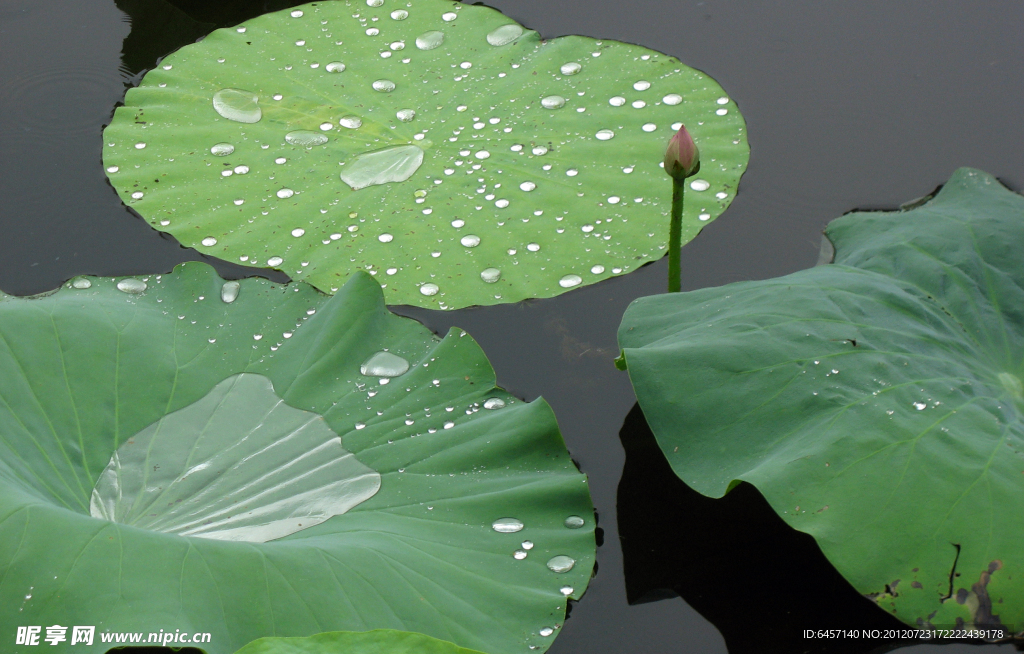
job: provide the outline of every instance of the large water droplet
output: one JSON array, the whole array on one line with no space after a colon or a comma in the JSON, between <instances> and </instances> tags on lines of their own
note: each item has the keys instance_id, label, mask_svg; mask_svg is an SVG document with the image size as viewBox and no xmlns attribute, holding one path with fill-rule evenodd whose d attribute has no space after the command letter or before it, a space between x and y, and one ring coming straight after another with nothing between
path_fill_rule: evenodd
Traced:
<instances>
[{"instance_id":1,"label":"large water droplet","mask_svg":"<svg viewBox=\"0 0 1024 654\"><path fill-rule=\"evenodd\" d=\"M397 112L396 116L400 121L405 122L411 122L415 118L416 112L412 109L402 109Z\"/></svg>"},{"instance_id":2,"label":"large water droplet","mask_svg":"<svg viewBox=\"0 0 1024 654\"><path fill-rule=\"evenodd\" d=\"M457 13L453 12L447 12L442 15L442 19L447 22L454 21L457 17Z\"/></svg>"},{"instance_id":3,"label":"large water droplet","mask_svg":"<svg viewBox=\"0 0 1024 654\"><path fill-rule=\"evenodd\" d=\"M597 265L592 266L591 271L592 274L601 274L605 272L605 267L599 264Z\"/></svg>"},{"instance_id":4,"label":"large water droplet","mask_svg":"<svg viewBox=\"0 0 1024 654\"><path fill-rule=\"evenodd\" d=\"M258 96L250 91L238 89L229 88L217 91L213 96L213 106L217 113L225 118L236 122L247 123L256 123L262 119L262 111L258 104Z\"/></svg>"},{"instance_id":5,"label":"large water droplet","mask_svg":"<svg viewBox=\"0 0 1024 654\"><path fill-rule=\"evenodd\" d=\"M569 586L564 586L560 588L560 592L565 596L567 596L571 595L574 591L573 587Z\"/></svg>"},{"instance_id":6,"label":"large water droplet","mask_svg":"<svg viewBox=\"0 0 1024 654\"><path fill-rule=\"evenodd\" d=\"M580 72L582 67L579 63L573 62L563 64L560 68L560 72L564 75L574 75Z\"/></svg>"},{"instance_id":7,"label":"large water droplet","mask_svg":"<svg viewBox=\"0 0 1024 654\"><path fill-rule=\"evenodd\" d=\"M308 130L297 130L285 134L285 141L290 144L305 147L311 147L325 144L329 141L329 137L321 133Z\"/></svg>"},{"instance_id":8,"label":"large water droplet","mask_svg":"<svg viewBox=\"0 0 1024 654\"><path fill-rule=\"evenodd\" d=\"M332 73L338 73L343 72L346 68L345 64L341 62L329 62L325 67L325 71Z\"/></svg>"},{"instance_id":9,"label":"large water droplet","mask_svg":"<svg viewBox=\"0 0 1024 654\"><path fill-rule=\"evenodd\" d=\"M439 291L438 285L431 283L424 283L419 289L422 295L427 296L431 296L436 295Z\"/></svg>"},{"instance_id":10,"label":"large water droplet","mask_svg":"<svg viewBox=\"0 0 1024 654\"><path fill-rule=\"evenodd\" d=\"M582 278L578 275L570 274L563 277L559 280L559 285L564 288L570 288L578 285L582 282Z\"/></svg>"},{"instance_id":11,"label":"large water droplet","mask_svg":"<svg viewBox=\"0 0 1024 654\"><path fill-rule=\"evenodd\" d=\"M409 15L409 12L403 9L399 9L391 12L390 17L394 20L398 21L406 19Z\"/></svg>"},{"instance_id":12,"label":"large water droplet","mask_svg":"<svg viewBox=\"0 0 1024 654\"><path fill-rule=\"evenodd\" d=\"M470 234L462 237L461 239L461 243L463 246L471 248L476 247L480 244L481 240L479 236Z\"/></svg>"},{"instance_id":13,"label":"large water droplet","mask_svg":"<svg viewBox=\"0 0 1024 654\"><path fill-rule=\"evenodd\" d=\"M551 558L546 564L549 570L558 573L565 573L571 570L575 564L575 560L569 556L563 555L559 555Z\"/></svg>"},{"instance_id":14,"label":"large water droplet","mask_svg":"<svg viewBox=\"0 0 1024 654\"><path fill-rule=\"evenodd\" d=\"M131 294L138 294L142 293L147 289L147 285L144 281L133 278L126 278L119 281L116 286L120 291Z\"/></svg>"},{"instance_id":15,"label":"large water droplet","mask_svg":"<svg viewBox=\"0 0 1024 654\"><path fill-rule=\"evenodd\" d=\"M365 376L375 377L392 378L400 376L409 370L410 366L409 362L405 359L392 353L384 351L379 351L367 359L360 367L360 373Z\"/></svg>"},{"instance_id":16,"label":"large water droplet","mask_svg":"<svg viewBox=\"0 0 1024 654\"><path fill-rule=\"evenodd\" d=\"M415 145L404 145L362 154L346 165L341 177L354 191L373 185L404 181L410 178L423 163L424 151Z\"/></svg>"},{"instance_id":17,"label":"large water droplet","mask_svg":"<svg viewBox=\"0 0 1024 654\"><path fill-rule=\"evenodd\" d=\"M696 179L690 183L691 189L698 192L705 191L710 187L710 183L705 180L701 179Z\"/></svg>"},{"instance_id":18,"label":"large water droplet","mask_svg":"<svg viewBox=\"0 0 1024 654\"><path fill-rule=\"evenodd\" d=\"M294 195L294 191L288 188L281 188L276 193L277 197L284 199L290 198Z\"/></svg>"},{"instance_id":19,"label":"large water droplet","mask_svg":"<svg viewBox=\"0 0 1024 654\"><path fill-rule=\"evenodd\" d=\"M228 303L234 302L238 297L240 289L240 283L237 281L227 281L222 286L220 295L223 302Z\"/></svg>"},{"instance_id":20,"label":"large water droplet","mask_svg":"<svg viewBox=\"0 0 1024 654\"><path fill-rule=\"evenodd\" d=\"M496 29L489 33L486 37L487 42L493 46L503 46L513 42L523 34L524 30L519 24L507 24Z\"/></svg>"},{"instance_id":21,"label":"large water droplet","mask_svg":"<svg viewBox=\"0 0 1024 654\"><path fill-rule=\"evenodd\" d=\"M544 627L539 630L539 635L543 637L548 637L552 635L554 631L552 627Z\"/></svg>"},{"instance_id":22,"label":"large water droplet","mask_svg":"<svg viewBox=\"0 0 1024 654\"><path fill-rule=\"evenodd\" d=\"M367 6L375 8L378 7L382 6L384 4L384 0L366 0L366 2Z\"/></svg>"},{"instance_id":23,"label":"large water droplet","mask_svg":"<svg viewBox=\"0 0 1024 654\"><path fill-rule=\"evenodd\" d=\"M228 143L218 143L211 147L210 151L212 155L219 156L227 156L233 153L235 149L233 145Z\"/></svg>"},{"instance_id":24,"label":"large water droplet","mask_svg":"<svg viewBox=\"0 0 1024 654\"><path fill-rule=\"evenodd\" d=\"M339 124L343 127L350 129L356 129L362 126L362 121L359 117L350 115L343 117L339 120Z\"/></svg>"},{"instance_id":25,"label":"large water droplet","mask_svg":"<svg viewBox=\"0 0 1024 654\"><path fill-rule=\"evenodd\" d=\"M531 181L527 181L520 184L520 189L525 192L533 191L536 187L535 183Z\"/></svg>"},{"instance_id":26,"label":"large water droplet","mask_svg":"<svg viewBox=\"0 0 1024 654\"><path fill-rule=\"evenodd\" d=\"M73 288L81 290L90 288L92 286L92 282L88 279L84 278L79 278L73 281L72 284Z\"/></svg>"},{"instance_id":27,"label":"large water droplet","mask_svg":"<svg viewBox=\"0 0 1024 654\"><path fill-rule=\"evenodd\" d=\"M614 96L609 99L609 104L616 107L623 106L626 102L626 98L619 96Z\"/></svg>"},{"instance_id":28,"label":"large water droplet","mask_svg":"<svg viewBox=\"0 0 1024 654\"><path fill-rule=\"evenodd\" d=\"M211 247L217 244L217 239L213 237L207 237L201 240L202 245L207 247Z\"/></svg>"},{"instance_id":29,"label":"large water droplet","mask_svg":"<svg viewBox=\"0 0 1024 654\"><path fill-rule=\"evenodd\" d=\"M376 91L384 93L390 93L397 87L393 81L385 79L380 79L382 80L377 80L372 83L372 88Z\"/></svg>"},{"instance_id":30,"label":"large water droplet","mask_svg":"<svg viewBox=\"0 0 1024 654\"><path fill-rule=\"evenodd\" d=\"M633 88L638 91L643 91L649 89L651 85L649 81L642 80L633 84Z\"/></svg>"},{"instance_id":31,"label":"large water droplet","mask_svg":"<svg viewBox=\"0 0 1024 654\"><path fill-rule=\"evenodd\" d=\"M416 46L421 50L431 50L440 46L444 40L444 33L440 31L428 31L417 37L415 41Z\"/></svg>"},{"instance_id":32,"label":"large water droplet","mask_svg":"<svg viewBox=\"0 0 1024 654\"><path fill-rule=\"evenodd\" d=\"M492 522L492 529L497 532L502 533L514 533L520 531L524 528L524 524L520 520L513 518L502 518Z\"/></svg>"},{"instance_id":33,"label":"large water droplet","mask_svg":"<svg viewBox=\"0 0 1024 654\"><path fill-rule=\"evenodd\" d=\"M571 529L577 529L583 527L585 523L585 521L581 516L571 515L566 518L564 522L565 527Z\"/></svg>"},{"instance_id":34,"label":"large water droplet","mask_svg":"<svg viewBox=\"0 0 1024 654\"><path fill-rule=\"evenodd\" d=\"M490 398L485 401L483 405L485 409L492 410L500 409L505 407L506 405L505 401L500 398ZM524 545L525 548L525 542Z\"/></svg>"},{"instance_id":35,"label":"large water droplet","mask_svg":"<svg viewBox=\"0 0 1024 654\"><path fill-rule=\"evenodd\" d=\"M498 268L485 268L480 274L482 280L487 283L495 283L500 280L501 276L501 272Z\"/></svg>"},{"instance_id":36,"label":"large water droplet","mask_svg":"<svg viewBox=\"0 0 1024 654\"><path fill-rule=\"evenodd\" d=\"M299 10L295 10L290 13L290 14L293 18L297 18L303 16L303 11Z\"/></svg>"},{"instance_id":37,"label":"large water droplet","mask_svg":"<svg viewBox=\"0 0 1024 654\"><path fill-rule=\"evenodd\" d=\"M278 256L274 256L267 259L267 264L272 267L279 266L283 263L283 258Z\"/></svg>"},{"instance_id":38,"label":"large water droplet","mask_svg":"<svg viewBox=\"0 0 1024 654\"><path fill-rule=\"evenodd\" d=\"M596 132L595 137L599 140L606 141L612 139L614 136L614 132L609 129L603 129Z\"/></svg>"},{"instance_id":39,"label":"large water droplet","mask_svg":"<svg viewBox=\"0 0 1024 654\"><path fill-rule=\"evenodd\" d=\"M528 552L522 549L518 549L514 551L513 556L516 560L523 560L528 557Z\"/></svg>"},{"instance_id":40,"label":"large water droplet","mask_svg":"<svg viewBox=\"0 0 1024 654\"><path fill-rule=\"evenodd\" d=\"M566 102L565 97L555 95L545 97L541 101L541 105L547 109L558 109L564 106Z\"/></svg>"},{"instance_id":41,"label":"large water droplet","mask_svg":"<svg viewBox=\"0 0 1024 654\"><path fill-rule=\"evenodd\" d=\"M656 130L657 128L656 124L652 123L647 123L643 125L642 126L642 130L646 132L652 132Z\"/></svg>"},{"instance_id":42,"label":"large water droplet","mask_svg":"<svg viewBox=\"0 0 1024 654\"><path fill-rule=\"evenodd\" d=\"M388 233L383 233L378 236L379 242L383 243L387 243L391 242L394 238L392 234Z\"/></svg>"},{"instance_id":43,"label":"large water droplet","mask_svg":"<svg viewBox=\"0 0 1024 654\"><path fill-rule=\"evenodd\" d=\"M682 96L678 94L669 94L664 96L662 101L667 105L676 105L680 104L683 100Z\"/></svg>"}]
</instances>

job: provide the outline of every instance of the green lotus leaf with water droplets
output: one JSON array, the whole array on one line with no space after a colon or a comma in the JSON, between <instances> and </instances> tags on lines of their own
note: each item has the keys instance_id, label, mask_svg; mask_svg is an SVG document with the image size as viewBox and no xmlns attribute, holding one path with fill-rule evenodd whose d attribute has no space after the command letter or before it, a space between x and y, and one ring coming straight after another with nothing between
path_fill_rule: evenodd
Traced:
<instances>
[{"instance_id":1,"label":"green lotus leaf with water droplets","mask_svg":"<svg viewBox=\"0 0 1024 654\"><path fill-rule=\"evenodd\" d=\"M835 247L835 262L779 278L639 299L628 309L618 335L641 408L670 464L682 480L705 495L720 497L739 480L754 484L788 524L815 537L825 555L859 592L910 625L996 627L1024 624L1024 519L1024 327L1024 200L981 171L961 168L932 200L908 211L853 213L831 222L825 233Z\"/></svg>"},{"instance_id":2,"label":"green lotus leaf with water droplets","mask_svg":"<svg viewBox=\"0 0 1024 654\"><path fill-rule=\"evenodd\" d=\"M416 633L387 630L375 630L366 632L330 632L302 638L262 638L240 649L236 654L483 654L479 651L462 648L452 643Z\"/></svg>"},{"instance_id":3,"label":"green lotus leaf with water droplets","mask_svg":"<svg viewBox=\"0 0 1024 654\"><path fill-rule=\"evenodd\" d=\"M744 123L736 106L713 79L665 55L638 46L574 36L544 41L493 9L443 0L314 2L261 17L220 31L169 56L130 91L105 132L104 165L120 198L157 228L204 253L250 265L275 267L326 292L335 292L355 270L369 270L384 287L387 302L448 309L546 297L632 270L666 253L672 183L660 166L668 139L684 121L703 153L701 174L689 181L682 238L688 241L730 204L749 156Z\"/></svg>"},{"instance_id":4,"label":"green lotus leaf with water droplets","mask_svg":"<svg viewBox=\"0 0 1024 654\"><path fill-rule=\"evenodd\" d=\"M567 599L582 595L594 564L594 519L586 481L570 460L551 410L543 400L525 404L495 386L494 372L475 341L458 329L439 339L418 323L387 312L379 285L366 273L355 274L332 298L299 281L284 286L257 279L225 283L205 264L188 263L167 275L125 279L77 278L55 293L31 299L0 295L0 632L11 638L24 625L94 625L95 643L71 649L100 654L113 646L98 635L109 632L206 632L212 639L201 647L211 654L227 654L263 636L298 637L330 631L409 630L493 654L546 649L563 620Z\"/></svg>"}]
</instances>

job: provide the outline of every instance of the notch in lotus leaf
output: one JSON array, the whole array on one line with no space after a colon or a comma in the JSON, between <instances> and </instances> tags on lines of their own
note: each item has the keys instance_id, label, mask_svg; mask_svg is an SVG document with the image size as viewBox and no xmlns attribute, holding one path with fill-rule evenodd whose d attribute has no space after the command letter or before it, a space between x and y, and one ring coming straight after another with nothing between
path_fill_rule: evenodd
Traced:
<instances>
[{"instance_id":1,"label":"notch in lotus leaf","mask_svg":"<svg viewBox=\"0 0 1024 654\"><path fill-rule=\"evenodd\" d=\"M714 80L668 56L638 46L571 36L546 41L491 8L437 0L366 2L352 0L311 4L259 17L233 28L223 29L167 57L129 93L105 133L104 161L110 180L123 200L156 227L204 253L250 265L275 267L326 292L335 292L355 270L367 270L379 280L389 303L447 309L550 296L632 270L665 254L671 198L660 165L665 141L684 121L699 141L706 162L699 178L690 179L691 197L680 231L686 241L730 204L749 156L744 123L735 104Z\"/></svg>"},{"instance_id":2,"label":"notch in lotus leaf","mask_svg":"<svg viewBox=\"0 0 1024 654\"><path fill-rule=\"evenodd\" d=\"M825 234L835 248L834 262L780 278L639 299L627 310L618 337L641 408L676 475L699 492L718 498L741 480L754 484L788 524L815 537L825 555L855 588L910 625L1019 625L1024 619L1024 527L1016 517L1024 508L1024 267L1019 253L1024 247L1024 199L981 171L961 168L934 198L909 210L849 214L830 223Z\"/></svg>"},{"instance_id":3,"label":"notch in lotus leaf","mask_svg":"<svg viewBox=\"0 0 1024 654\"><path fill-rule=\"evenodd\" d=\"M586 481L569 458L550 407L542 400L526 403L495 386L494 372L474 340L458 328L439 339L418 323L387 312L379 285L366 273L355 274L335 296L325 296L302 282L281 285L258 279L224 282L206 264L188 263L166 275L121 279L79 277L47 297L0 297L0 629L12 633L22 624L97 624L123 632L207 632L213 638L202 646L211 654L227 654L260 637L401 627L494 654L546 648L568 600L584 593L594 561L594 519ZM510 518L519 524L512 533L500 526ZM90 653L107 651L98 638Z\"/></svg>"}]
</instances>

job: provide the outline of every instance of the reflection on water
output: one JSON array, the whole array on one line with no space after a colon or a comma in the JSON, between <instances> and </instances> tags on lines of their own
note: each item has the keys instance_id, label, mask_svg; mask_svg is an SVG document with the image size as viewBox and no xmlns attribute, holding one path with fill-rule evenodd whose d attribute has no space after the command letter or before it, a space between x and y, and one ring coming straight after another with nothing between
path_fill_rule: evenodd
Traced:
<instances>
[{"instance_id":1,"label":"reflection on water","mask_svg":"<svg viewBox=\"0 0 1024 654\"><path fill-rule=\"evenodd\" d=\"M673 472L654 438L637 404L626 417L620 436L627 457L618 491L618 522L629 603L637 604L681 597L721 631L731 654L801 653L856 654L897 651L907 654L950 654L979 651L969 645L900 647L900 643L877 640L816 640L803 638L804 629L902 629L905 625L860 595L830 565L811 536L789 528L752 485L742 483L722 499L710 499L689 488Z\"/></svg>"}]
</instances>

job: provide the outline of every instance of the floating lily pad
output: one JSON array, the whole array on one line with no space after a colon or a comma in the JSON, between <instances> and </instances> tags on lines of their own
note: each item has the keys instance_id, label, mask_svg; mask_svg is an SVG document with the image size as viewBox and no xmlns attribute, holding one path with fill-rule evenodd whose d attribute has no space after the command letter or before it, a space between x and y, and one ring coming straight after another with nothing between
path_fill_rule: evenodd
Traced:
<instances>
[{"instance_id":1,"label":"floating lily pad","mask_svg":"<svg viewBox=\"0 0 1024 654\"><path fill-rule=\"evenodd\" d=\"M389 630L374 630L366 632L330 632L302 638L263 638L244 647L236 654L483 654L477 651L462 648L449 642L436 639L422 634Z\"/></svg>"},{"instance_id":2,"label":"floating lily pad","mask_svg":"<svg viewBox=\"0 0 1024 654\"><path fill-rule=\"evenodd\" d=\"M932 200L910 211L854 213L831 222L825 234L835 247L835 262L780 278L637 300L626 313L618 336L639 402L670 464L681 479L703 494L718 498L740 479L754 484L788 524L815 537L827 557L855 588L910 625L1020 625L1024 619L1024 522L1018 517L1024 508L1024 397L1021 380L1024 370L1024 200L983 172L961 168Z\"/></svg>"},{"instance_id":3,"label":"floating lily pad","mask_svg":"<svg viewBox=\"0 0 1024 654\"><path fill-rule=\"evenodd\" d=\"M282 285L256 279L225 283L207 265L190 263L167 275L125 279L77 278L53 294L34 298L0 297L0 631L13 634L20 625L97 625L97 632L209 632L206 652L227 654L258 638L386 628L418 632L491 653L545 650L564 617L565 603L585 591L594 561L593 514L585 479L572 464L550 408L541 400L526 404L495 386L494 372L474 340L458 329L439 340L421 325L387 312L379 286L366 273L355 274L333 298L302 283ZM569 570L553 570L549 562L564 555L575 561ZM493 526L504 518L520 523L515 533ZM106 652L98 635L93 647L75 645L82 652ZM565 524L573 515L586 518L582 530Z\"/></svg>"},{"instance_id":4,"label":"floating lily pad","mask_svg":"<svg viewBox=\"0 0 1024 654\"><path fill-rule=\"evenodd\" d=\"M356 269L376 273L388 302L446 309L547 297L632 270L665 254L672 186L660 165L668 139L683 121L700 146L703 164L687 195L682 238L688 241L730 204L749 156L744 123L735 104L711 78L665 55L637 46L573 36L546 41L490 8L441 0L318 2L262 16L235 28L221 30L169 56L129 93L105 133L104 163L110 179L124 201L156 227L204 253L251 265L275 267L326 292L335 292Z\"/></svg>"}]
</instances>

